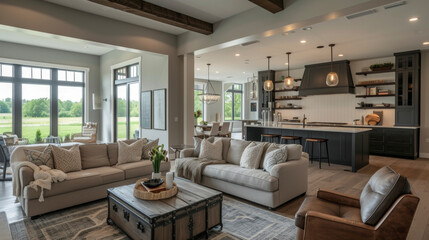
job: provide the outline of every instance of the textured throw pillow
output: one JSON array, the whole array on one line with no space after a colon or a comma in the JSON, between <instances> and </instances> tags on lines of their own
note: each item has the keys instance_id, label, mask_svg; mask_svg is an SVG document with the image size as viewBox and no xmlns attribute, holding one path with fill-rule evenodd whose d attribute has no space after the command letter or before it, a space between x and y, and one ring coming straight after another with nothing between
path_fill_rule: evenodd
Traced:
<instances>
[{"instance_id":1,"label":"textured throw pillow","mask_svg":"<svg viewBox=\"0 0 429 240\"><path fill-rule=\"evenodd\" d=\"M265 144L258 144L254 142L251 142L244 150L240 160L240 167L251 169L256 169L258 168Z\"/></svg>"},{"instance_id":2,"label":"textured throw pillow","mask_svg":"<svg viewBox=\"0 0 429 240\"><path fill-rule=\"evenodd\" d=\"M264 170L269 172L271 176L271 171L274 166L280 163L286 162L287 158L287 152L286 148L279 148L269 152L265 155L263 167Z\"/></svg>"},{"instance_id":3,"label":"textured throw pillow","mask_svg":"<svg viewBox=\"0 0 429 240\"><path fill-rule=\"evenodd\" d=\"M194 143L194 151L193 156L198 157L200 153L201 145L201 144L203 140L202 138L197 137L193 137ZM213 143L215 138L214 137L210 137L205 140L207 140L212 143Z\"/></svg>"},{"instance_id":4,"label":"textured throw pillow","mask_svg":"<svg viewBox=\"0 0 429 240\"><path fill-rule=\"evenodd\" d=\"M235 164L236 165L240 165L240 160L245 148L252 142L248 141L245 141L241 140L231 139L226 161L229 163Z\"/></svg>"},{"instance_id":5,"label":"textured throw pillow","mask_svg":"<svg viewBox=\"0 0 429 240\"><path fill-rule=\"evenodd\" d=\"M26 149L23 150L26 156L27 160L38 166L45 165L51 168L54 168L54 164L52 156L52 149L50 145L49 145L41 152L36 150Z\"/></svg>"},{"instance_id":6,"label":"textured throw pillow","mask_svg":"<svg viewBox=\"0 0 429 240\"><path fill-rule=\"evenodd\" d=\"M81 159L79 147L79 145L75 145L69 149L60 148L56 146L52 145L53 158L54 160L55 168L64 172L65 173L82 170Z\"/></svg>"},{"instance_id":7,"label":"textured throw pillow","mask_svg":"<svg viewBox=\"0 0 429 240\"><path fill-rule=\"evenodd\" d=\"M388 210L392 204L396 201L399 196L410 193L410 187L406 178L400 175L388 166L385 166L377 171L370 179L364 188L360 196L361 214L361 218L364 223L375 226Z\"/></svg>"},{"instance_id":8,"label":"textured throw pillow","mask_svg":"<svg viewBox=\"0 0 429 240\"><path fill-rule=\"evenodd\" d=\"M155 139L157 140L150 141L144 144L142 148L142 152L141 159L146 159L144 160L150 159L150 158L149 154L152 149L153 148L159 145L159 139Z\"/></svg>"},{"instance_id":9,"label":"textured throw pillow","mask_svg":"<svg viewBox=\"0 0 429 240\"><path fill-rule=\"evenodd\" d=\"M205 139L204 138L201 144L201 148L199 156L199 158L203 158L215 160L222 160L222 141L220 140L218 140L212 143Z\"/></svg>"},{"instance_id":10,"label":"textured throw pillow","mask_svg":"<svg viewBox=\"0 0 429 240\"><path fill-rule=\"evenodd\" d=\"M136 162L141 160L142 156L142 150L145 143L144 139L140 139L140 140L134 142L130 144L126 144L128 143L122 141L118 141L118 161L117 165L118 165L131 162Z\"/></svg>"}]
</instances>

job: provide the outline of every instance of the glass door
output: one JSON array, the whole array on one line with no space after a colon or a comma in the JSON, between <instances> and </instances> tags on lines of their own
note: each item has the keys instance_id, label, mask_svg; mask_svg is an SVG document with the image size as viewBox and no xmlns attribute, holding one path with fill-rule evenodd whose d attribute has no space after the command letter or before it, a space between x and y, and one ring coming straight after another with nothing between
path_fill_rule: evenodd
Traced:
<instances>
[{"instance_id":1,"label":"glass door","mask_svg":"<svg viewBox=\"0 0 429 240\"><path fill-rule=\"evenodd\" d=\"M121 140L128 139L127 122L128 97L127 88L127 84L123 84L125 85L120 85L116 86L116 140Z\"/></svg>"}]
</instances>

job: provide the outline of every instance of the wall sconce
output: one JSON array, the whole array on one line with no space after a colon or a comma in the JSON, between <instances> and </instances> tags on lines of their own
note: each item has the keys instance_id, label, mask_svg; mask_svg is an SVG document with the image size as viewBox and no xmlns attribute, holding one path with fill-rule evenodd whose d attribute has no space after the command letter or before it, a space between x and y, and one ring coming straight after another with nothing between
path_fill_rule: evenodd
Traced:
<instances>
[{"instance_id":1,"label":"wall sconce","mask_svg":"<svg viewBox=\"0 0 429 240\"><path fill-rule=\"evenodd\" d=\"M102 98L101 96L94 93L92 94L93 104L93 110L99 110L103 108L103 102L107 102L107 98Z\"/></svg>"}]
</instances>

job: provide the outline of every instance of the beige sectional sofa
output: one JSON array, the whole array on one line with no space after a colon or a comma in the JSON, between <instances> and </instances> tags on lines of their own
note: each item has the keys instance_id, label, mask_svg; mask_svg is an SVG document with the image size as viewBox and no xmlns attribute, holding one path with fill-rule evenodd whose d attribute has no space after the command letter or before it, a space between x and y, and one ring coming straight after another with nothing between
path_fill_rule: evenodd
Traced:
<instances>
[{"instance_id":1,"label":"beige sectional sofa","mask_svg":"<svg viewBox=\"0 0 429 240\"><path fill-rule=\"evenodd\" d=\"M152 172L152 164L150 160L145 160L117 165L118 157L118 143L111 143L107 144L85 144L79 146L82 164L82 171L68 172L66 180L56 183L52 183L51 190L44 190L44 201L39 203L40 191L39 187L37 191L27 185L34 180L33 176L34 172L30 167L22 167L19 171L19 176L21 183L21 194L19 200L26 215L30 217L92 201L104 198L106 197L108 188L135 183L139 178L146 177L150 177ZM17 147L11 155L11 159L19 158L26 159L23 149L32 149L42 151L47 145L30 146ZM165 173L170 170L170 162L162 162L160 171Z\"/></svg>"},{"instance_id":2,"label":"beige sectional sofa","mask_svg":"<svg viewBox=\"0 0 429 240\"><path fill-rule=\"evenodd\" d=\"M226 164L213 164L206 166L202 172L201 184L221 191L271 208L275 208L288 201L302 194L306 193L308 180L308 154L302 152L302 146L293 144L287 145L288 158L286 162L275 165L270 173L263 170L263 161L265 153L271 143L266 143L259 167L258 169L249 169L240 167L240 159L243 152L246 147L251 142L226 138L222 138L223 143L222 152L222 157ZM194 149L185 149L181 151L181 159L178 161L191 161L198 158Z\"/></svg>"}]
</instances>

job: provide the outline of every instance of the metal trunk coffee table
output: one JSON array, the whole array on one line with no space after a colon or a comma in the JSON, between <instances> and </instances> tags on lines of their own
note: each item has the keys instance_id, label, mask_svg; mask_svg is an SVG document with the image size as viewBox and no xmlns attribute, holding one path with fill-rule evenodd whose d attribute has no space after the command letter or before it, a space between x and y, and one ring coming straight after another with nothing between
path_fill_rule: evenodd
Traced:
<instances>
[{"instance_id":1,"label":"metal trunk coffee table","mask_svg":"<svg viewBox=\"0 0 429 240\"><path fill-rule=\"evenodd\" d=\"M219 226L222 228L222 193L177 177L175 181L179 189L177 195L172 198L152 201L139 199L133 196L134 184L108 189L108 216L107 220L108 224L115 224L133 239L191 239L199 235L204 234L208 237L209 230L214 227Z\"/></svg>"}]
</instances>

